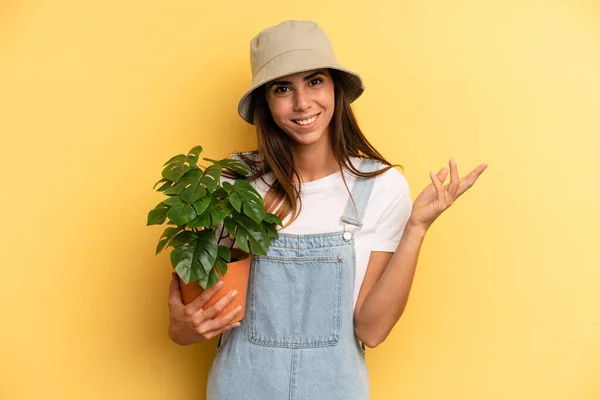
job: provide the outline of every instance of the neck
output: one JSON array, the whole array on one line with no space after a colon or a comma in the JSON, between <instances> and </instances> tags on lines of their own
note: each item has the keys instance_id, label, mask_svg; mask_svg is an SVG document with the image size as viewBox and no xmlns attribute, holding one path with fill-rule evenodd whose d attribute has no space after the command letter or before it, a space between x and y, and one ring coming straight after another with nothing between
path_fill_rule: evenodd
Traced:
<instances>
[{"instance_id":1,"label":"neck","mask_svg":"<svg viewBox=\"0 0 600 400\"><path fill-rule=\"evenodd\" d=\"M308 182L323 178L340 170L331 148L328 134L324 134L318 142L313 143L306 145L297 144L292 148L292 152L294 160L294 165L300 176L303 182Z\"/></svg>"}]
</instances>

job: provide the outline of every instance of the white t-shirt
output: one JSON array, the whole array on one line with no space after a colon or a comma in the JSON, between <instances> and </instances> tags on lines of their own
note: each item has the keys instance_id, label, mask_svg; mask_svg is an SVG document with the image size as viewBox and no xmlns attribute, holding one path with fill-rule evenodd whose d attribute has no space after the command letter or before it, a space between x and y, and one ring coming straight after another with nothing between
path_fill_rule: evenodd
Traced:
<instances>
[{"instance_id":1,"label":"white t-shirt","mask_svg":"<svg viewBox=\"0 0 600 400\"><path fill-rule=\"evenodd\" d=\"M354 292L354 307L366 272L371 251L395 252L412 209L412 202L408 182L401 172L392 168L376 177L362 221L362 227L348 226L354 231L356 262L356 272ZM302 209L297 219L288 227L289 215L284 221L284 227L279 230L280 233L297 234L315 234L344 231L344 224L341 220L349 197L348 189L352 190L356 177L347 170L344 174L348 188L344 184L341 171L314 181L302 183L301 197ZM250 183L264 198L274 175L270 173ZM358 168L360 164L360 158L351 158L351 162Z\"/></svg>"}]
</instances>

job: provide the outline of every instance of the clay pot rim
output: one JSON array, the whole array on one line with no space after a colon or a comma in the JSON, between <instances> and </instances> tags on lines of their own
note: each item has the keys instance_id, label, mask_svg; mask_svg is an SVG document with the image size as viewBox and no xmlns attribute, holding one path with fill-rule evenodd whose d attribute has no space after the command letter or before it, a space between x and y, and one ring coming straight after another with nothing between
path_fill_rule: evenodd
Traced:
<instances>
[{"instance_id":1,"label":"clay pot rim","mask_svg":"<svg viewBox=\"0 0 600 400\"><path fill-rule=\"evenodd\" d=\"M231 248L231 256L232 260L229 262L231 263L243 261L247 259L252 257L252 254L241 249L237 248L233 248L232 250ZM238 255L244 257L240 258L237 258ZM234 255L236 256L234 261Z\"/></svg>"}]
</instances>

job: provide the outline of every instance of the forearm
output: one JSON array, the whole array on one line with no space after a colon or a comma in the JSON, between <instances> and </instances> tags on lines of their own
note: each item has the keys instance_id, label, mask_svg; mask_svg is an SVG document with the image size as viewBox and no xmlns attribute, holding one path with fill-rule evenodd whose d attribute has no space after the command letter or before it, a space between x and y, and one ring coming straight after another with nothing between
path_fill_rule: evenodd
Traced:
<instances>
[{"instance_id":1,"label":"forearm","mask_svg":"<svg viewBox=\"0 0 600 400\"><path fill-rule=\"evenodd\" d=\"M382 276L368 294L354 322L357 336L369 347L375 347L384 341L404 311L412 284L416 268L419 253L427 229L407 224L402 237Z\"/></svg>"}]
</instances>

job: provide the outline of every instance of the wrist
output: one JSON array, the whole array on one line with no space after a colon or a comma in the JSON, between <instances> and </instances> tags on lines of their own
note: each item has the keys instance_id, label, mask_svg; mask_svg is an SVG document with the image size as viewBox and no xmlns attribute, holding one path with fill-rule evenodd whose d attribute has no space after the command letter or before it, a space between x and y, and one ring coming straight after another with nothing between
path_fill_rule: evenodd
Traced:
<instances>
[{"instance_id":1,"label":"wrist","mask_svg":"<svg viewBox=\"0 0 600 400\"><path fill-rule=\"evenodd\" d=\"M405 231L416 234L421 235L425 235L429 228L430 227L419 223L417 223L409 219L406 224Z\"/></svg>"}]
</instances>

